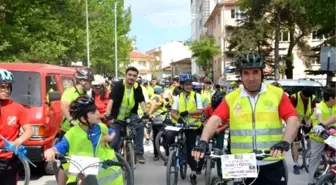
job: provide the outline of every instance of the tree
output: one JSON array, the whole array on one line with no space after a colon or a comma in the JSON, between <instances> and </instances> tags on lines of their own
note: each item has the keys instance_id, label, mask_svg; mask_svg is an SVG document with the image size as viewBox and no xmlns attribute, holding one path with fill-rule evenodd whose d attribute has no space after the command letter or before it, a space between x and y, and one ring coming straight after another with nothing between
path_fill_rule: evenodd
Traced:
<instances>
[{"instance_id":1,"label":"tree","mask_svg":"<svg viewBox=\"0 0 336 185\"><path fill-rule=\"evenodd\" d=\"M201 67L204 72L209 75L211 72L213 67L213 62L212 60L215 56L220 54L220 47L216 45L215 40L213 37L202 35L199 40L189 41L185 42L190 48L192 52L192 58L193 58L197 59L195 61L197 65Z\"/></svg>"},{"instance_id":2,"label":"tree","mask_svg":"<svg viewBox=\"0 0 336 185\"><path fill-rule=\"evenodd\" d=\"M271 43L274 41L276 30L277 25L283 31L288 31L289 35L289 44L286 56L284 58L286 66L285 72L288 79L293 78L293 58L292 54L295 46L299 46L299 49L307 48L307 44L305 42L305 37L309 35L314 27L309 23L305 11L302 7L298 1L286 0L276 0L272 1L268 0L241 0L238 4L243 11L245 11L245 15L246 17L242 24L245 25L253 25L257 21L266 22L270 24L268 28L270 29L270 37L265 37L261 42L267 42ZM276 41L275 39L276 46L279 41L279 37L278 36ZM249 41L245 38L240 39L243 40L245 39L245 43ZM253 33L255 31L249 30ZM274 54L278 56L278 53ZM278 49L275 51L278 52ZM279 34L279 28L278 31Z\"/></svg>"}]
</instances>

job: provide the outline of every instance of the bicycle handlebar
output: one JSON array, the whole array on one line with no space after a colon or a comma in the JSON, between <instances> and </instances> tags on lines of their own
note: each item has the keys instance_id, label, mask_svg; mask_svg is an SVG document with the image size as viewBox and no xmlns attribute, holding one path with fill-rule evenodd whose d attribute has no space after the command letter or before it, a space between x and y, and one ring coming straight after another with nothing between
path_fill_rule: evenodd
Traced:
<instances>
[{"instance_id":1,"label":"bicycle handlebar","mask_svg":"<svg viewBox=\"0 0 336 185\"><path fill-rule=\"evenodd\" d=\"M270 150L257 150L252 153L255 153L257 161L258 160L263 160L264 158L271 157L270 154ZM217 148L213 148L214 151L208 156L211 158L219 158L224 155L226 155L223 151Z\"/></svg>"}]
</instances>

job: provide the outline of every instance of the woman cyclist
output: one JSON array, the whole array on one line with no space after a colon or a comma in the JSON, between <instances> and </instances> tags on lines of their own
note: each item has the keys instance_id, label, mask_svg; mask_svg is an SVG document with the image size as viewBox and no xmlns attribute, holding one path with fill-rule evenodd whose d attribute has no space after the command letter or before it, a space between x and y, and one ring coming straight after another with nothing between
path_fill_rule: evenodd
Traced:
<instances>
[{"instance_id":1,"label":"woman cyclist","mask_svg":"<svg viewBox=\"0 0 336 185\"><path fill-rule=\"evenodd\" d=\"M92 85L94 92L94 100L97 107L98 112L100 113L101 119L103 119L103 120L106 125L106 121L104 119L105 114L109 96L109 91L105 85L105 80L103 76L99 75L94 75L94 82L93 80Z\"/></svg>"},{"instance_id":2,"label":"woman cyclist","mask_svg":"<svg viewBox=\"0 0 336 185\"><path fill-rule=\"evenodd\" d=\"M115 138L114 130L110 128L110 129L104 124L100 124L100 115L94 102L93 98L83 95L78 98L70 104L70 115L80 123L69 129L60 142L53 147L45 151L44 156L45 154L46 161L55 161L55 157L56 153L70 156L75 155L91 157L97 157L101 160L116 159L115 151L107 144ZM120 166L119 168L114 166L105 170L100 170L97 176L98 182L103 181L107 178L112 179L105 185L123 185L123 179ZM76 177L72 175L68 175L68 179L66 184L70 185L75 183ZM67 168L66 163L63 167Z\"/></svg>"}]
</instances>

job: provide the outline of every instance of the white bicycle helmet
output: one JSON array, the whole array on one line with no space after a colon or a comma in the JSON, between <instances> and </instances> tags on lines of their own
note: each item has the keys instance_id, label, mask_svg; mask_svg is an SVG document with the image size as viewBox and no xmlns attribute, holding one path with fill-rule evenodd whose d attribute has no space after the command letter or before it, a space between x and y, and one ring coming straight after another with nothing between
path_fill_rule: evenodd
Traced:
<instances>
[{"instance_id":1,"label":"white bicycle helmet","mask_svg":"<svg viewBox=\"0 0 336 185\"><path fill-rule=\"evenodd\" d=\"M102 76L97 74L95 75L94 76L94 82L93 80L92 85L104 85L105 83L105 78Z\"/></svg>"},{"instance_id":2,"label":"white bicycle helmet","mask_svg":"<svg viewBox=\"0 0 336 185\"><path fill-rule=\"evenodd\" d=\"M13 74L9 71L4 69L0 69L0 83L7 83L12 84L14 80Z\"/></svg>"}]
</instances>

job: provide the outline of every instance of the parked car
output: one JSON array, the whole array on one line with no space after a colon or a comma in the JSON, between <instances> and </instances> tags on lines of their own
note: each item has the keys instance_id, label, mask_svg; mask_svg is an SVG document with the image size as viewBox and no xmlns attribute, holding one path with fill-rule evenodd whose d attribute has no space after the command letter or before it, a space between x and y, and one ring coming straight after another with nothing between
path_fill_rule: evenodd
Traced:
<instances>
[{"instance_id":1,"label":"parked car","mask_svg":"<svg viewBox=\"0 0 336 185\"><path fill-rule=\"evenodd\" d=\"M292 79L282 79L277 81L282 85L282 87L286 93L287 92L290 95L294 94L302 90L302 88L308 86L313 88L315 93L314 94L316 97L316 99L319 103L322 99L322 95L323 89L324 88L322 84L316 81L312 80L304 80L298 79L300 80ZM270 84L274 82L276 80L266 80L266 82Z\"/></svg>"},{"instance_id":2,"label":"parked car","mask_svg":"<svg viewBox=\"0 0 336 185\"><path fill-rule=\"evenodd\" d=\"M75 69L44 64L26 63L0 63L0 68L6 69L12 72L14 76L13 90L10 98L15 101L23 105L26 109L28 111L30 122L33 126L33 135L31 139L23 144L27 147L27 156L33 163L41 165L38 167L43 167L47 174L53 174L53 168L51 163L45 163L44 158L44 151L52 146L58 139L58 134L60 131L62 118L62 114L60 109L61 95L66 88L73 86L73 76Z\"/></svg>"}]
</instances>

